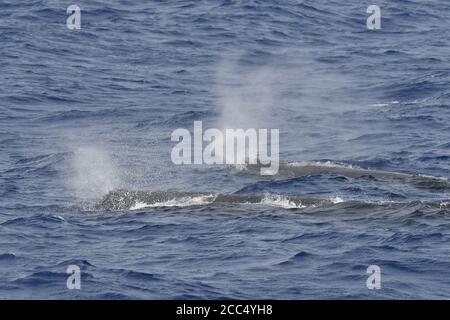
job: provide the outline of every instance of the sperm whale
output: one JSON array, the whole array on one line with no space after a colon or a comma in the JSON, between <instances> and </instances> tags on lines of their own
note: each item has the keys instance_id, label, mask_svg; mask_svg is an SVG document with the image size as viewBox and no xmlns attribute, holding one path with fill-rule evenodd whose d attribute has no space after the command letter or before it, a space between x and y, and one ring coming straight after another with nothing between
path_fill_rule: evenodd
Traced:
<instances>
[{"instance_id":1,"label":"sperm whale","mask_svg":"<svg viewBox=\"0 0 450 320\"><path fill-rule=\"evenodd\" d=\"M250 195L228 194L193 192L159 191L150 191L117 189L110 192L102 198L94 205L94 209L98 211L108 210L113 211L127 210L135 208L150 206L179 206L201 204L215 204L219 203L226 204L242 204L247 203L251 204L262 203L268 203L271 201L284 201L288 207L298 207L322 204L333 204L332 200L303 197L289 197L273 195L272 196L264 195Z\"/></svg>"},{"instance_id":2,"label":"sperm whale","mask_svg":"<svg viewBox=\"0 0 450 320\"><path fill-rule=\"evenodd\" d=\"M117 189L108 193L95 203L94 210L99 212L110 211L123 211L141 209L149 207L182 207L195 205L199 206L210 205L230 205L251 204L280 207L285 209L322 208L335 205L341 205L354 208L370 208L382 206L397 207L420 205L448 210L450 207L450 202L441 200L432 202L430 201L380 201L358 200L343 200L339 198L324 199L296 196L264 195L216 194L218 193L194 192L156 191L150 191Z\"/></svg>"},{"instance_id":3,"label":"sperm whale","mask_svg":"<svg viewBox=\"0 0 450 320\"><path fill-rule=\"evenodd\" d=\"M298 164L294 163L279 164L278 173L271 177L277 179L286 179L307 176L311 176L325 174L334 174L357 179L374 179L386 181L397 181L403 183L410 184L418 188L424 189L445 191L450 190L450 183L448 179L444 178L422 175L396 172L379 170L373 170L349 167L348 166L323 163L314 163ZM242 173L258 174L260 165L247 165Z\"/></svg>"}]
</instances>

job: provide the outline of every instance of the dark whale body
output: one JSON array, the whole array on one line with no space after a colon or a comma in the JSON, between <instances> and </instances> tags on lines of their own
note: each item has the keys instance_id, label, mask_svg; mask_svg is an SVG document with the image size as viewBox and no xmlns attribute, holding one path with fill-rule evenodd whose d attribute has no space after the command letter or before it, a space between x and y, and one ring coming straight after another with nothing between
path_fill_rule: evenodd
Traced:
<instances>
[{"instance_id":1,"label":"dark whale body","mask_svg":"<svg viewBox=\"0 0 450 320\"><path fill-rule=\"evenodd\" d=\"M448 179L429 176L378 170L370 170L336 165L318 164L308 164L304 165L290 164L280 164L277 174L271 177L275 179L287 179L305 176L310 176L326 174L333 174L346 177L358 179L374 179L387 182L394 181L411 185L417 188L422 189L445 191L450 191L450 183ZM248 165L242 173L259 174L260 165Z\"/></svg>"},{"instance_id":2,"label":"dark whale body","mask_svg":"<svg viewBox=\"0 0 450 320\"><path fill-rule=\"evenodd\" d=\"M94 207L95 210L108 210L113 211L128 210L132 208L138 203L143 203L147 205L153 205L161 203L166 203L172 200L180 200L198 197L205 197L208 201L209 204L213 204L222 203L226 204L253 203L260 203L268 197L261 195L248 195L226 194L221 194L194 192L155 191L136 191L130 190L118 189L110 192L97 202ZM290 203L300 206L303 205L310 205L332 203L330 200L326 200L304 197L286 197Z\"/></svg>"}]
</instances>

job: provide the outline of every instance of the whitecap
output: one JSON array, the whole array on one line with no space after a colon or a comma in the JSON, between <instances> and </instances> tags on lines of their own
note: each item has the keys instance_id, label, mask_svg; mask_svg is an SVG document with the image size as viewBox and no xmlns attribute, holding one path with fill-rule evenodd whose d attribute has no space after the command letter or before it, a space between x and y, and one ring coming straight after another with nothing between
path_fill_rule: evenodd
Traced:
<instances>
[{"instance_id":1,"label":"whitecap","mask_svg":"<svg viewBox=\"0 0 450 320\"><path fill-rule=\"evenodd\" d=\"M139 210L144 208L165 207L183 207L199 205L211 204L215 199L217 195L205 195L189 197L184 197L176 198L161 202L157 202L149 204L144 202L138 201L129 210Z\"/></svg>"}]
</instances>

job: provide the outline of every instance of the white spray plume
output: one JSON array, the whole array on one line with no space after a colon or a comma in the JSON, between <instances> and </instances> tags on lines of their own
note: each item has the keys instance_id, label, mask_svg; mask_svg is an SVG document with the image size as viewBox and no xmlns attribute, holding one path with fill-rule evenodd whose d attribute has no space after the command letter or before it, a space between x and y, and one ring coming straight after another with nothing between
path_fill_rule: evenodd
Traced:
<instances>
[{"instance_id":1,"label":"white spray plume","mask_svg":"<svg viewBox=\"0 0 450 320\"><path fill-rule=\"evenodd\" d=\"M349 90L355 85L356 81L339 71L331 69L330 65L317 59L313 51L307 49L285 48L267 55L267 59L242 53L231 52L218 66L216 85L216 93L219 99L220 116L217 124L218 128L279 128L282 136L296 137L290 141L297 141L296 150L300 150L299 146L322 142L309 138L319 136L315 130L329 131L330 136L340 136L342 125L334 115L361 107L362 101L355 101L353 92ZM315 120L320 119L320 129L313 126L303 126L302 121ZM290 117L298 119L296 124L288 126L285 120ZM304 158L299 153L296 158ZM335 150L340 147L334 146Z\"/></svg>"},{"instance_id":2,"label":"white spray plume","mask_svg":"<svg viewBox=\"0 0 450 320\"><path fill-rule=\"evenodd\" d=\"M230 129L260 129L273 128L272 117L272 112L274 104L274 93L273 91L277 76L274 70L271 66L265 65L255 68L245 68L239 62L240 54L233 59L225 59L219 64L217 73L216 84L216 89L219 100L218 102L221 112L217 125L221 130ZM250 154L250 150L257 151L247 147L248 157L258 158L258 154ZM231 151L227 146L226 152ZM238 159L239 162L245 159Z\"/></svg>"},{"instance_id":3,"label":"white spray plume","mask_svg":"<svg viewBox=\"0 0 450 320\"><path fill-rule=\"evenodd\" d=\"M276 75L271 67L267 66L263 66L253 69L243 68L236 60L224 60L219 66L217 76L217 91L219 99L219 105L221 108L221 116L218 125L222 128L253 128L257 129L270 125L269 121L274 103L274 81L276 81Z\"/></svg>"},{"instance_id":4,"label":"white spray plume","mask_svg":"<svg viewBox=\"0 0 450 320\"><path fill-rule=\"evenodd\" d=\"M120 186L120 180L117 174L117 171L109 154L104 150L98 147L88 146L82 146L75 149L71 164L73 175L70 179L70 184L77 198L84 201L87 201L98 198L112 190Z\"/></svg>"}]
</instances>

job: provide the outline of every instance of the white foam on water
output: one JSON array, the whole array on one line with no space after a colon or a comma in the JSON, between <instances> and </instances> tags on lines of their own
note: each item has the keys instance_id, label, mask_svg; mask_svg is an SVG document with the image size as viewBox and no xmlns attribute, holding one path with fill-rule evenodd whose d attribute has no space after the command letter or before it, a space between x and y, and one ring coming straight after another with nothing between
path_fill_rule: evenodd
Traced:
<instances>
[{"instance_id":1,"label":"white foam on water","mask_svg":"<svg viewBox=\"0 0 450 320\"><path fill-rule=\"evenodd\" d=\"M294 167L313 166L325 167L338 168L356 169L360 169L360 168L349 164L345 164L337 163L330 161L323 162L317 161L301 161L297 162L294 162L288 163L285 165Z\"/></svg>"},{"instance_id":2,"label":"white foam on water","mask_svg":"<svg viewBox=\"0 0 450 320\"><path fill-rule=\"evenodd\" d=\"M149 206L147 203L143 202L137 201L134 206L131 207L130 210L139 210L145 208Z\"/></svg>"},{"instance_id":3,"label":"white foam on water","mask_svg":"<svg viewBox=\"0 0 450 320\"><path fill-rule=\"evenodd\" d=\"M286 209L292 209L305 208L306 206L301 204L301 202L298 203L298 204L288 198L284 196L278 195L268 195L263 198L260 203L262 204L279 207Z\"/></svg>"},{"instance_id":4,"label":"white foam on water","mask_svg":"<svg viewBox=\"0 0 450 320\"><path fill-rule=\"evenodd\" d=\"M439 180L445 182L449 182L448 178L435 176L423 174L418 174L418 176L423 178L435 180Z\"/></svg>"},{"instance_id":5,"label":"white foam on water","mask_svg":"<svg viewBox=\"0 0 450 320\"><path fill-rule=\"evenodd\" d=\"M330 199L330 201L334 204L336 204L344 202L344 200L340 197L336 196L336 197Z\"/></svg>"},{"instance_id":6,"label":"white foam on water","mask_svg":"<svg viewBox=\"0 0 450 320\"><path fill-rule=\"evenodd\" d=\"M176 198L166 201L161 202L157 202L150 204L143 202L137 201L134 206L131 207L130 210L139 210L144 208L167 207L186 207L190 206L210 204L215 200L217 196L212 194L210 195L205 195L190 197L184 197Z\"/></svg>"},{"instance_id":7,"label":"white foam on water","mask_svg":"<svg viewBox=\"0 0 450 320\"><path fill-rule=\"evenodd\" d=\"M441 202L439 205L439 206L441 209L448 208L450 207L450 202Z\"/></svg>"}]
</instances>

